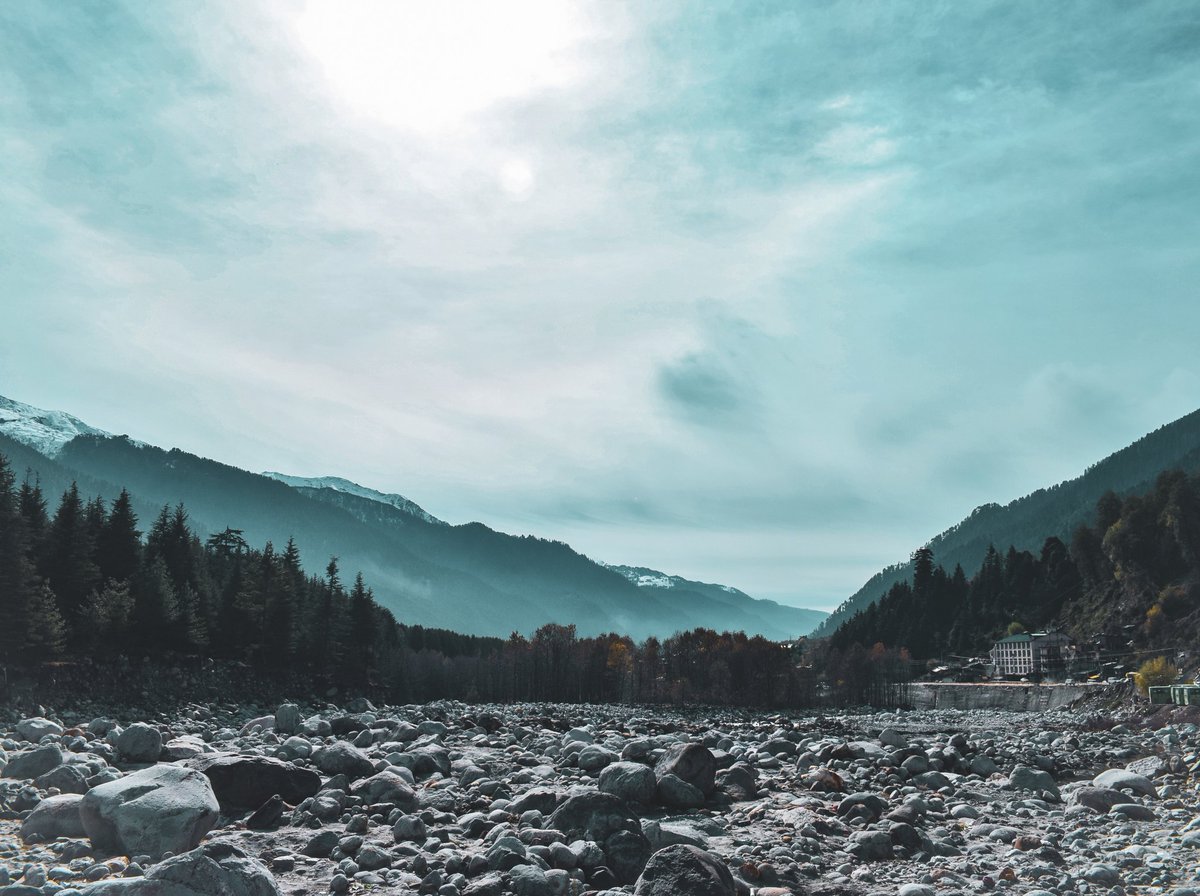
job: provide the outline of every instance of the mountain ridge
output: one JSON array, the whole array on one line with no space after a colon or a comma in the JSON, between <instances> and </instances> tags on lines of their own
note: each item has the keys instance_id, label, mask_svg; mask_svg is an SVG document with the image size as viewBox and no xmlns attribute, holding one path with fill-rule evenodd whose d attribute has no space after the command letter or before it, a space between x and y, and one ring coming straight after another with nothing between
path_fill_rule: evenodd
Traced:
<instances>
[{"instance_id":1,"label":"mountain ridge","mask_svg":"<svg viewBox=\"0 0 1200 896\"><path fill-rule=\"evenodd\" d=\"M1189 472L1200 471L1200 409L1162 426L1085 468L1083 474L1049 487L1038 489L1006 504L990 503L978 506L967 517L931 538L922 546L931 548L938 563L951 571L957 563L969 577L981 564L990 544L1004 550L1011 545L1020 550L1038 550L1043 540L1051 535L1068 542L1075 528L1091 519L1097 501L1107 490L1122 495L1148 491L1159 473L1176 468ZM813 633L814 637L827 637L843 622L878 600L893 585L912 576L912 559L894 563L877 572L857 591L840 604Z\"/></svg>"},{"instance_id":2,"label":"mountain ridge","mask_svg":"<svg viewBox=\"0 0 1200 896\"><path fill-rule=\"evenodd\" d=\"M0 427L0 452L5 438L26 447L16 468L30 468L50 488L63 488L74 478L85 492L113 499L121 487L128 488L143 521L164 505L184 504L193 523L206 535L237 527L252 541L281 544L293 535L305 558L338 557L343 568L360 570L371 581L380 603L405 622L473 634L506 636L513 631L532 631L545 623L576 624L581 634L617 631L640 638L700 627L760 634L774 640L789 640L808 633L816 619L800 631L794 610L732 590L738 597L716 601L713 593L682 588L667 594L639 588L620 574L581 555L564 543L498 532L478 522L450 526L401 495L389 495L339 477L312 478L257 474L175 448L165 449L95 430L72 416L19 405L25 419L47 420L34 429L19 420ZM37 450L40 445L55 451L53 456Z\"/></svg>"}]
</instances>

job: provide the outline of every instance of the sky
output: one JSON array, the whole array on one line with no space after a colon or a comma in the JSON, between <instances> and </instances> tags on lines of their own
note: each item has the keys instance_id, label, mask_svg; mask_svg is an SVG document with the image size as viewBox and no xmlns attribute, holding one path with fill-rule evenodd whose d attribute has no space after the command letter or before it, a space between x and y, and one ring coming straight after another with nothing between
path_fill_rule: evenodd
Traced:
<instances>
[{"instance_id":1,"label":"sky","mask_svg":"<svg viewBox=\"0 0 1200 896\"><path fill-rule=\"evenodd\" d=\"M378 0L93 3L9 1L0 5L0 395L75 414L94 426L256 470L343 477L415 500L438 517L563 540L599 561L643 565L803 606L832 609L867 579L986 502L1003 502L1069 477L1140 436L1200 406L1200 5L1175 2L674 2L382 2Z\"/></svg>"}]
</instances>

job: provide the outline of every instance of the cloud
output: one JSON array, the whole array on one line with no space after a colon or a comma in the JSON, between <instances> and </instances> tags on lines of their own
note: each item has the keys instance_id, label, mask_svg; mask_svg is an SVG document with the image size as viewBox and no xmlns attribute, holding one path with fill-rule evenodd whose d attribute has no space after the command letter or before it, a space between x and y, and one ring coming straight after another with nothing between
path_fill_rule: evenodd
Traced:
<instances>
[{"instance_id":1,"label":"cloud","mask_svg":"<svg viewBox=\"0 0 1200 896\"><path fill-rule=\"evenodd\" d=\"M1064 6L1049 16L1039 3L659 4L634 8L587 2L531 6L533 22L509 12L419 12L388 4L218 3L204 11L170 0L157 5L8 3L0 10L0 143L10 173L0 185L0 253L7 306L0 341L0 393L73 412L97 425L249 467L339 474L411 496L437 514L576 539L586 551L764 591L841 597L984 500L1004 500L1070 474L1193 406L1200 261L1192 246L1200 179L1199 64L1187 41L1192 15L1173 2Z\"/></svg>"},{"instance_id":2,"label":"cloud","mask_svg":"<svg viewBox=\"0 0 1200 896\"><path fill-rule=\"evenodd\" d=\"M660 370L660 387L665 398L679 409L687 419L706 425L712 425L725 420L742 418L751 402L741 393L735 380L715 357L690 354L677 361L667 365Z\"/></svg>"}]
</instances>

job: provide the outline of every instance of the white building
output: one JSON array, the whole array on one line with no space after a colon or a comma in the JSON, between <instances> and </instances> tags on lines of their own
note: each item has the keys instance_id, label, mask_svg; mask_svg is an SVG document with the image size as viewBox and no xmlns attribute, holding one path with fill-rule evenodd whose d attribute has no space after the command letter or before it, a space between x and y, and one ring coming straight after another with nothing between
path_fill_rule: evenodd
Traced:
<instances>
[{"instance_id":1,"label":"white building","mask_svg":"<svg viewBox=\"0 0 1200 896\"><path fill-rule=\"evenodd\" d=\"M1063 669L1071 647L1071 639L1059 631L1013 634L997 641L990 652L992 663L997 675L1025 675Z\"/></svg>"}]
</instances>

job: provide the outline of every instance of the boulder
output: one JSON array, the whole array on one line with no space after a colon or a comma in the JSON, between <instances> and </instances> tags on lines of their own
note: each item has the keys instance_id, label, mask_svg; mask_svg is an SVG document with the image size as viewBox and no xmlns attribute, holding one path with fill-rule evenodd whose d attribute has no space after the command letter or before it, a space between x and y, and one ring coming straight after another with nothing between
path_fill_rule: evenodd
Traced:
<instances>
[{"instance_id":1,"label":"boulder","mask_svg":"<svg viewBox=\"0 0 1200 896\"><path fill-rule=\"evenodd\" d=\"M711 794L715 786L716 761L711 751L700 743L673 744L659 760L655 767L655 774L660 780L664 775L672 774L700 790L705 797Z\"/></svg>"},{"instance_id":2,"label":"boulder","mask_svg":"<svg viewBox=\"0 0 1200 896\"><path fill-rule=\"evenodd\" d=\"M16 732L21 739L32 742L37 743L44 737L48 735L57 736L62 734L64 730L60 724L43 717L34 717L21 720L16 727Z\"/></svg>"},{"instance_id":3,"label":"boulder","mask_svg":"<svg viewBox=\"0 0 1200 896\"><path fill-rule=\"evenodd\" d=\"M1128 798L1126 794L1116 790L1108 788L1089 786L1084 786L1073 790L1068 796L1067 801L1068 805L1084 806L1102 814L1109 812L1114 805L1127 802Z\"/></svg>"},{"instance_id":4,"label":"boulder","mask_svg":"<svg viewBox=\"0 0 1200 896\"><path fill-rule=\"evenodd\" d=\"M199 737L195 735L182 735L166 742L163 747L162 757L166 761L174 762L189 759L210 752L211 748Z\"/></svg>"},{"instance_id":5,"label":"boulder","mask_svg":"<svg viewBox=\"0 0 1200 896\"><path fill-rule=\"evenodd\" d=\"M1110 769L1097 775L1092 782L1094 786L1116 790L1127 790L1139 795L1153 798L1157 798L1157 791L1153 783L1143 775L1124 769Z\"/></svg>"},{"instance_id":6,"label":"boulder","mask_svg":"<svg viewBox=\"0 0 1200 896\"><path fill-rule=\"evenodd\" d=\"M618 760L619 755L596 744L591 744L584 747L577 756L577 764L580 769L587 772L595 772Z\"/></svg>"},{"instance_id":7,"label":"boulder","mask_svg":"<svg viewBox=\"0 0 1200 896\"><path fill-rule=\"evenodd\" d=\"M350 789L350 794L361 798L366 804L390 803L403 812L415 812L418 808L418 796L406 780L395 772L385 770L367 778L356 782Z\"/></svg>"},{"instance_id":8,"label":"boulder","mask_svg":"<svg viewBox=\"0 0 1200 896\"><path fill-rule=\"evenodd\" d=\"M737 801L747 801L756 799L758 795L757 790L756 773L750 766L739 762L717 773L716 780L717 786L731 799Z\"/></svg>"},{"instance_id":9,"label":"boulder","mask_svg":"<svg viewBox=\"0 0 1200 896\"><path fill-rule=\"evenodd\" d=\"M201 839L216 823L220 807L208 778L194 769L171 765L159 765L149 767L93 788L80 801L80 813L86 834L98 849L132 855L146 854L157 857L167 851L182 853L195 848Z\"/></svg>"},{"instance_id":10,"label":"boulder","mask_svg":"<svg viewBox=\"0 0 1200 896\"><path fill-rule=\"evenodd\" d=\"M638 879L634 890L635 896L678 896L683 893L692 896L735 896L737 891L730 870L712 854L693 846L680 844L667 847L656 852L651 856Z\"/></svg>"},{"instance_id":11,"label":"boulder","mask_svg":"<svg viewBox=\"0 0 1200 896\"><path fill-rule=\"evenodd\" d=\"M602 844L606 864L620 884L633 884L643 871L651 854L649 841L639 830L635 832L624 830L613 833Z\"/></svg>"},{"instance_id":12,"label":"boulder","mask_svg":"<svg viewBox=\"0 0 1200 896\"><path fill-rule=\"evenodd\" d=\"M1178 757L1174 755L1157 754L1134 760L1126 764L1125 768L1129 771L1142 775L1147 778L1154 778L1171 772L1173 763Z\"/></svg>"},{"instance_id":13,"label":"boulder","mask_svg":"<svg viewBox=\"0 0 1200 896\"><path fill-rule=\"evenodd\" d=\"M657 783L653 770L644 765L634 762L619 761L611 764L604 768L599 777L598 787L601 791L611 794L628 803L649 803L654 799Z\"/></svg>"},{"instance_id":14,"label":"boulder","mask_svg":"<svg viewBox=\"0 0 1200 896\"><path fill-rule=\"evenodd\" d=\"M569 796L552 814L547 826L563 833L569 841L580 839L602 842L613 833L622 830L641 832L640 823L624 801L611 794L598 791L587 791Z\"/></svg>"},{"instance_id":15,"label":"boulder","mask_svg":"<svg viewBox=\"0 0 1200 896\"><path fill-rule=\"evenodd\" d=\"M50 743L10 755L8 762L0 772L0 776L7 778L24 779L32 779L40 777L63 763L63 754L57 743Z\"/></svg>"},{"instance_id":16,"label":"boulder","mask_svg":"<svg viewBox=\"0 0 1200 896\"><path fill-rule=\"evenodd\" d=\"M515 896L553 896L553 890L543 870L535 865L523 864L513 867L509 872L509 887Z\"/></svg>"},{"instance_id":17,"label":"boulder","mask_svg":"<svg viewBox=\"0 0 1200 896\"><path fill-rule=\"evenodd\" d=\"M299 707L295 704L287 703L279 706L276 710L274 717L274 728L277 733L285 735L295 734L299 729L302 721Z\"/></svg>"},{"instance_id":18,"label":"boulder","mask_svg":"<svg viewBox=\"0 0 1200 896\"><path fill-rule=\"evenodd\" d=\"M885 832L868 830L851 833L847 841L846 850L857 858L864 861L882 861L891 859L893 855L893 842L891 836Z\"/></svg>"},{"instance_id":19,"label":"boulder","mask_svg":"<svg viewBox=\"0 0 1200 896\"><path fill-rule=\"evenodd\" d=\"M89 788L84 768L77 764L68 764L64 763L35 779L35 784L39 789L46 790L56 788L62 793L81 794L86 793Z\"/></svg>"},{"instance_id":20,"label":"boulder","mask_svg":"<svg viewBox=\"0 0 1200 896\"><path fill-rule=\"evenodd\" d=\"M700 789L685 781L673 774L665 774L658 777L657 788L657 796L664 805L675 808L698 808L703 806L705 802L705 795Z\"/></svg>"},{"instance_id":21,"label":"boulder","mask_svg":"<svg viewBox=\"0 0 1200 896\"><path fill-rule=\"evenodd\" d=\"M1014 789L1041 792L1048 792L1058 797L1059 791L1056 783L1050 773L1039 769L1035 769L1022 765L1016 765L1009 777L1009 785Z\"/></svg>"},{"instance_id":22,"label":"boulder","mask_svg":"<svg viewBox=\"0 0 1200 896\"><path fill-rule=\"evenodd\" d=\"M142 722L137 722L124 729L118 737L116 744L117 751L122 761L130 763L143 763L156 762L161 755L163 743L161 734L157 728Z\"/></svg>"},{"instance_id":23,"label":"boulder","mask_svg":"<svg viewBox=\"0 0 1200 896\"><path fill-rule=\"evenodd\" d=\"M1139 803L1123 802L1114 805L1109 812L1113 814L1121 814L1132 820L1151 821L1155 819L1156 815L1154 811L1151 807Z\"/></svg>"},{"instance_id":24,"label":"boulder","mask_svg":"<svg viewBox=\"0 0 1200 896\"><path fill-rule=\"evenodd\" d=\"M23 821L21 827L21 838L27 840L35 834L45 840L52 840L59 837L78 838L84 837L85 833L79 811L79 805L83 796L72 793L48 797L42 800Z\"/></svg>"},{"instance_id":25,"label":"boulder","mask_svg":"<svg viewBox=\"0 0 1200 896\"><path fill-rule=\"evenodd\" d=\"M154 865L143 876L112 879L84 886L80 891L83 896L279 896L279 890L274 878L265 866L233 844L220 842L207 844Z\"/></svg>"},{"instance_id":26,"label":"boulder","mask_svg":"<svg viewBox=\"0 0 1200 896\"><path fill-rule=\"evenodd\" d=\"M282 818L285 806L284 802L279 795L275 794L248 816L245 822L247 828L253 830L269 830L277 827Z\"/></svg>"},{"instance_id":27,"label":"boulder","mask_svg":"<svg viewBox=\"0 0 1200 896\"><path fill-rule=\"evenodd\" d=\"M563 833L568 841L591 840L599 844L604 851L606 862L619 883L633 883L641 872L650 854L649 842L642 833L640 823L624 801L611 794L599 791L587 791L569 796L554 812L547 826Z\"/></svg>"},{"instance_id":28,"label":"boulder","mask_svg":"<svg viewBox=\"0 0 1200 896\"><path fill-rule=\"evenodd\" d=\"M877 795L869 792L859 792L845 796L839 803L836 810L838 816L843 817L848 815L865 813L867 820L872 822L878 820L887 808L885 801Z\"/></svg>"},{"instance_id":29,"label":"boulder","mask_svg":"<svg viewBox=\"0 0 1200 896\"><path fill-rule=\"evenodd\" d=\"M338 740L318 749L313 753L313 762L321 772L327 775L345 774L351 780L371 776L375 771L374 764L362 751L347 742Z\"/></svg>"},{"instance_id":30,"label":"boulder","mask_svg":"<svg viewBox=\"0 0 1200 896\"><path fill-rule=\"evenodd\" d=\"M279 794L285 802L294 805L317 793L321 785L320 776L315 772L272 757L229 754L204 754L185 761L184 766L200 772L209 780L220 804L223 809L246 809L259 807L273 795Z\"/></svg>"}]
</instances>

